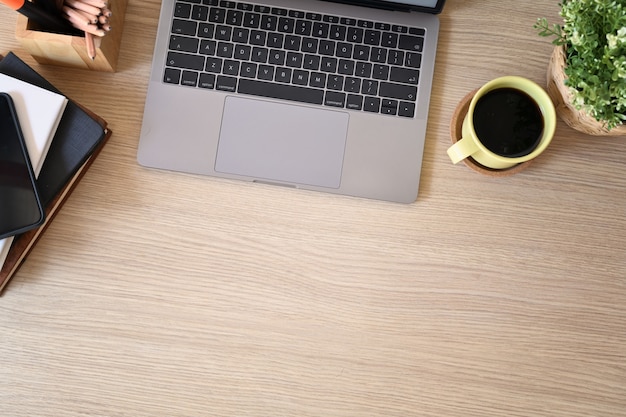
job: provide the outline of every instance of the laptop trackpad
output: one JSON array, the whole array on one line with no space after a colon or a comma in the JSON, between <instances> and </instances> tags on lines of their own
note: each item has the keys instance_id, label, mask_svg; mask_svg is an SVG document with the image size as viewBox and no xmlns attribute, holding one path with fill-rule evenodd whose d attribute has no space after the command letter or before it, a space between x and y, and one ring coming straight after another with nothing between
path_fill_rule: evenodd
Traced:
<instances>
[{"instance_id":1,"label":"laptop trackpad","mask_svg":"<svg viewBox=\"0 0 626 417\"><path fill-rule=\"evenodd\" d=\"M284 104L255 99L230 96L226 98L215 168L217 172L246 176L261 180L335 188L340 185L349 116L346 112L312 108L296 105Z\"/></svg>"}]
</instances>

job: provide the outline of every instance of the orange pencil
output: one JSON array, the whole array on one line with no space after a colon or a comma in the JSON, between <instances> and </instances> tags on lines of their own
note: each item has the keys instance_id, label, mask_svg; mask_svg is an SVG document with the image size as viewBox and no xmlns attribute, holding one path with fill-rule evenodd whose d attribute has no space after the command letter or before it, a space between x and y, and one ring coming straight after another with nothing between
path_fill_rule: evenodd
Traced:
<instances>
[{"instance_id":1,"label":"orange pencil","mask_svg":"<svg viewBox=\"0 0 626 417\"><path fill-rule=\"evenodd\" d=\"M93 60L95 60L96 56L96 52L94 35L88 32L85 32L85 38L87 53L89 57Z\"/></svg>"}]
</instances>

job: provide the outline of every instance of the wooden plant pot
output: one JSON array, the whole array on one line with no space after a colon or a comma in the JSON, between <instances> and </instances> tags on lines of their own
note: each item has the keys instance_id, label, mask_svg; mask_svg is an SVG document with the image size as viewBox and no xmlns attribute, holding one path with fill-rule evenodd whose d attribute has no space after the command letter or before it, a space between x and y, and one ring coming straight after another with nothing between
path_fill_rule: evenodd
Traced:
<instances>
[{"instance_id":1,"label":"wooden plant pot","mask_svg":"<svg viewBox=\"0 0 626 417\"><path fill-rule=\"evenodd\" d=\"M571 93L565 83L566 76L564 72L565 64L565 50L563 46L558 46L554 48L548 67L547 78L547 91L554 103L556 111L560 118L569 126L577 130L590 135L601 136L617 136L626 135L626 125L623 124L609 130L600 122L585 112L578 110L571 104L573 99Z\"/></svg>"}]
</instances>

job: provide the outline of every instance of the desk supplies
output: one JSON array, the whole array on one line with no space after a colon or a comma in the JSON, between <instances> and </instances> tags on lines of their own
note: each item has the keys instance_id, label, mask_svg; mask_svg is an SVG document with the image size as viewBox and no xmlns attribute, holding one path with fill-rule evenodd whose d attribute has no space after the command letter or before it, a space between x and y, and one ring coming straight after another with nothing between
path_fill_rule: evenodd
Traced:
<instances>
[{"instance_id":1,"label":"desk supplies","mask_svg":"<svg viewBox=\"0 0 626 417\"><path fill-rule=\"evenodd\" d=\"M6 74L0 73L0 91L8 92L12 95L30 159L35 177L39 176L42 166L67 104L67 99L62 95ZM0 241L0 266L13 242L13 237L8 237Z\"/></svg>"},{"instance_id":2,"label":"desk supplies","mask_svg":"<svg viewBox=\"0 0 626 417\"><path fill-rule=\"evenodd\" d=\"M68 101L37 181L40 198L45 209L46 217L44 224L38 228L15 237L9 250L0 247L0 255L5 252L6 258L0 268L0 292L20 266L28 254L87 170L112 133L105 120L71 100ZM61 92L11 52L4 59L0 60L0 73L5 74L61 95ZM4 259L0 256L0 262Z\"/></svg>"},{"instance_id":3,"label":"desk supplies","mask_svg":"<svg viewBox=\"0 0 626 417\"><path fill-rule=\"evenodd\" d=\"M128 0L111 0L103 13L108 15L106 23L100 23L101 18L94 26L94 33L102 34L101 30L105 32L107 36L98 36L91 33L86 36L82 33L72 35L42 31L38 25L23 15L18 15L15 34L22 46L38 63L88 69L96 71L116 72L124 23L124 18Z\"/></svg>"}]
</instances>

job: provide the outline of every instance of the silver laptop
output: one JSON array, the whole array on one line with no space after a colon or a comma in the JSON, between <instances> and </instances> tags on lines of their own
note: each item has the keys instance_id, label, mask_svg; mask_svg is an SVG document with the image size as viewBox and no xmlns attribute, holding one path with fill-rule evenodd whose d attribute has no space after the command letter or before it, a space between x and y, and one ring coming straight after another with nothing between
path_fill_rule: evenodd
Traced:
<instances>
[{"instance_id":1,"label":"silver laptop","mask_svg":"<svg viewBox=\"0 0 626 417\"><path fill-rule=\"evenodd\" d=\"M138 161L142 166L405 203L416 201L418 192L439 26L438 14L445 0L396 0L340 1L299 0L235 1L209 0L163 0L138 150Z\"/></svg>"}]
</instances>

